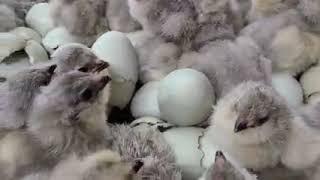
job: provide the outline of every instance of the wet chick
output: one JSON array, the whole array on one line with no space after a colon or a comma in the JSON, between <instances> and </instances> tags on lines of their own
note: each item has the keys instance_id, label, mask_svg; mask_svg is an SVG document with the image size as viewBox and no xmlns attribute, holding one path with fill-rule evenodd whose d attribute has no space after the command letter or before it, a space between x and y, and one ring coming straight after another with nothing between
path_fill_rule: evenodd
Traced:
<instances>
[{"instance_id":1,"label":"wet chick","mask_svg":"<svg viewBox=\"0 0 320 180\"><path fill-rule=\"evenodd\" d=\"M32 107L32 104L36 95L40 93L40 87L45 86L49 84L54 73L56 65L52 65L38 69L28 69L20 72L8 78L6 82L2 83L0 86L0 117L1 115L0 124L0 128L9 129L16 129L24 127L26 125L27 119Z\"/></svg>"},{"instance_id":2,"label":"wet chick","mask_svg":"<svg viewBox=\"0 0 320 180\"><path fill-rule=\"evenodd\" d=\"M103 119L105 115L104 111L101 112L99 108L91 108L97 106L101 106L101 98L103 88L109 83L111 77L103 75L94 75L77 71L71 71L54 78L50 84L42 89L41 93L35 98L33 105L33 109L31 112L28 126L28 130L40 144L42 148L47 150L48 156L56 158L62 157L72 152L81 155L83 155L107 146L106 139L108 139L108 127ZM94 116L89 118L89 115Z\"/></svg>"},{"instance_id":3,"label":"wet chick","mask_svg":"<svg viewBox=\"0 0 320 180\"><path fill-rule=\"evenodd\" d=\"M199 180L257 180L256 176L253 175L249 173L246 169L238 167L232 163L231 162L231 161L227 159L221 151L217 151L216 154L214 163L210 166L210 167Z\"/></svg>"},{"instance_id":4,"label":"wet chick","mask_svg":"<svg viewBox=\"0 0 320 180\"><path fill-rule=\"evenodd\" d=\"M276 166L280 161L281 155L285 148L289 132L289 120L292 119L290 111L282 98L270 87L258 82L253 82L249 81L239 85L219 101L211 118L211 124L208 130L205 134L217 148L221 149L229 155L239 163L241 167L248 168L257 171L263 170L265 168Z\"/></svg>"}]
</instances>

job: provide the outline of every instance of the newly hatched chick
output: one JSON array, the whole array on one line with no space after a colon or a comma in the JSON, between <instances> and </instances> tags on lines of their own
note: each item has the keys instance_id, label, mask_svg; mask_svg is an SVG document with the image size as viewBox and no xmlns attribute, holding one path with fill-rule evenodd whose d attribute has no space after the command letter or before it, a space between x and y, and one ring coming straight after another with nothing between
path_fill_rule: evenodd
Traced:
<instances>
[{"instance_id":1,"label":"newly hatched chick","mask_svg":"<svg viewBox=\"0 0 320 180\"><path fill-rule=\"evenodd\" d=\"M132 32L137 30L141 28L140 24L132 18L129 12L128 0L108 0L107 7L108 5L107 12L107 17L110 29L114 31L127 32Z\"/></svg>"},{"instance_id":2,"label":"newly hatched chick","mask_svg":"<svg viewBox=\"0 0 320 180\"><path fill-rule=\"evenodd\" d=\"M109 65L106 61L101 60L87 47L83 45L79 44L72 43L66 45L60 46L51 56L52 61L57 64L56 74L60 75L73 70L77 70L83 72L95 73L99 72L99 74L105 75L109 75L108 69ZM105 105L108 103L111 89L110 88L110 83L104 89L101 98L101 106L92 107L92 113L97 112L94 114L100 114L100 111L106 111ZM108 117L102 116L94 121L101 121L101 120L105 121ZM91 116L89 113L87 118L93 118L97 116Z\"/></svg>"},{"instance_id":3,"label":"newly hatched chick","mask_svg":"<svg viewBox=\"0 0 320 180\"><path fill-rule=\"evenodd\" d=\"M72 34L76 36L88 37L92 37L94 40L97 35L108 30L108 26L106 18L107 14L106 13L107 4L106 0L51 0L49 5L50 7L50 12L54 21L57 26L63 26Z\"/></svg>"},{"instance_id":4,"label":"newly hatched chick","mask_svg":"<svg viewBox=\"0 0 320 180\"><path fill-rule=\"evenodd\" d=\"M9 129L17 129L22 127L26 125L27 119L29 114L31 110L32 104L35 97L40 91L40 87L43 86L48 85L54 73L56 65L52 65L38 69L28 69L11 76L6 79L8 80L0 85L0 117L1 115L0 124L0 128Z\"/></svg>"},{"instance_id":5,"label":"newly hatched chick","mask_svg":"<svg viewBox=\"0 0 320 180\"><path fill-rule=\"evenodd\" d=\"M72 152L81 155L109 146L106 141L109 132L108 127L102 118L105 117L105 112L96 111L98 112L93 111L92 107L99 106L103 88L110 82L110 77L103 75L94 75L77 71L71 71L54 78L50 84L42 89L40 94L35 98L33 105L33 109L30 114L28 131L32 134L43 148L47 150L48 155L57 158L68 154ZM94 117L89 119L89 114Z\"/></svg>"},{"instance_id":6,"label":"newly hatched chick","mask_svg":"<svg viewBox=\"0 0 320 180\"><path fill-rule=\"evenodd\" d=\"M233 164L232 163L231 161L227 159L221 151L217 151L216 154L214 163L208 169L199 180L257 180L256 176L253 175L243 168L240 168Z\"/></svg>"},{"instance_id":7,"label":"newly hatched chick","mask_svg":"<svg viewBox=\"0 0 320 180\"><path fill-rule=\"evenodd\" d=\"M236 86L242 82L251 80L254 81L261 81L266 83L270 83L271 69L271 61L263 57L259 48L252 39L244 37L239 37L234 41L217 41L209 44L201 49L200 53L189 53L182 55L179 61L179 68L190 67L206 74L210 81L215 91L215 95L217 99L221 98Z\"/></svg>"},{"instance_id":8,"label":"newly hatched chick","mask_svg":"<svg viewBox=\"0 0 320 180\"><path fill-rule=\"evenodd\" d=\"M162 79L168 74L177 68L178 59L181 53L181 51L179 47L173 43L168 43L158 37L147 38L143 43L141 43L135 46L139 59L139 66L140 64L139 74L140 80L144 83L151 81L157 81Z\"/></svg>"},{"instance_id":9,"label":"newly hatched chick","mask_svg":"<svg viewBox=\"0 0 320 180\"><path fill-rule=\"evenodd\" d=\"M255 171L259 171L265 168L276 166L280 161L281 154L284 151L289 132L289 120L292 119L290 112L285 102L275 91L273 88L262 83L249 81L241 84L232 90L232 91L219 101L211 118L211 124L206 133L205 134L217 148L221 149L234 159L242 167L251 169Z\"/></svg>"},{"instance_id":10,"label":"newly hatched chick","mask_svg":"<svg viewBox=\"0 0 320 180\"><path fill-rule=\"evenodd\" d=\"M196 32L197 27L196 18L196 13L193 4L190 0L183 0L185 1L177 0L128 0L130 11L131 16L137 20L142 26L144 30L160 36L166 40L172 41L183 44L189 42Z\"/></svg>"},{"instance_id":11,"label":"newly hatched chick","mask_svg":"<svg viewBox=\"0 0 320 180\"><path fill-rule=\"evenodd\" d=\"M128 125L115 125L110 127L111 132L113 141L112 150L119 152L122 158L123 159L130 162L134 162L141 159L144 163L143 167L139 170L137 174L138 178L142 179L146 179L173 180L181 180L181 171L178 167L176 163L175 158L173 151L170 147L166 142L163 137L158 131L151 129L146 132L142 132L136 131Z\"/></svg>"},{"instance_id":12,"label":"newly hatched chick","mask_svg":"<svg viewBox=\"0 0 320 180\"><path fill-rule=\"evenodd\" d=\"M198 27L196 35L193 41L193 45L195 49L200 49L204 45L210 41L214 41L220 39L233 39L235 36L234 28L238 30L242 28L243 23L241 19L236 19L243 17L239 14L240 12L239 7L235 0L233 4L230 0L193 0L197 14L197 19Z\"/></svg>"},{"instance_id":13,"label":"newly hatched chick","mask_svg":"<svg viewBox=\"0 0 320 180\"><path fill-rule=\"evenodd\" d=\"M0 32L6 32L10 30L11 30L17 26L16 19L17 19L16 16L15 12L10 8L7 6L3 4L0 4Z\"/></svg>"},{"instance_id":14,"label":"newly hatched chick","mask_svg":"<svg viewBox=\"0 0 320 180\"><path fill-rule=\"evenodd\" d=\"M21 180L59 180L63 179L68 178L68 180L133 180L138 178L135 175L138 170L143 166L143 162L130 163L122 161L118 153L107 150L103 150L91 154L82 158L76 155L72 155L66 159L61 161L51 172L45 172L33 174L26 176Z\"/></svg>"},{"instance_id":15,"label":"newly hatched chick","mask_svg":"<svg viewBox=\"0 0 320 180\"><path fill-rule=\"evenodd\" d=\"M251 8L248 14L247 18L249 22L251 22L264 18L273 16L283 12L289 9L294 8L296 7L299 1L300 0L251 0Z\"/></svg>"}]
</instances>

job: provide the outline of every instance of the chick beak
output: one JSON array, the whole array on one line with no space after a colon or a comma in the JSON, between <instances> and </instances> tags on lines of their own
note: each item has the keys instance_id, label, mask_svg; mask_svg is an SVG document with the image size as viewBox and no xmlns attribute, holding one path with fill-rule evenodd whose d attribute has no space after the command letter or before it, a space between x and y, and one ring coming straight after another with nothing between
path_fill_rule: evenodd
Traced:
<instances>
[{"instance_id":1,"label":"chick beak","mask_svg":"<svg viewBox=\"0 0 320 180\"><path fill-rule=\"evenodd\" d=\"M98 61L100 62L96 63L96 66L94 70L96 72L100 72L105 69L109 67L109 63L101 60Z\"/></svg>"},{"instance_id":2,"label":"chick beak","mask_svg":"<svg viewBox=\"0 0 320 180\"><path fill-rule=\"evenodd\" d=\"M134 162L136 163L134 164L132 170L134 170L132 171L136 173L143 167L144 163L141 161L138 160Z\"/></svg>"},{"instance_id":3,"label":"chick beak","mask_svg":"<svg viewBox=\"0 0 320 180\"><path fill-rule=\"evenodd\" d=\"M239 120L237 120L234 128L234 132L237 133L244 130L248 128L248 122L244 120L245 121Z\"/></svg>"}]
</instances>

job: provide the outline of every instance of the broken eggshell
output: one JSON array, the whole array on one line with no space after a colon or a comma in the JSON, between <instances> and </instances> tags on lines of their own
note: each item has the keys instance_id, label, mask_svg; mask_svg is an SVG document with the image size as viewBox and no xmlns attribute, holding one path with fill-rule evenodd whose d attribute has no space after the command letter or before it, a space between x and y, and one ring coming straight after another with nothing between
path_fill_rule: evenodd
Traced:
<instances>
[{"instance_id":1,"label":"broken eggshell","mask_svg":"<svg viewBox=\"0 0 320 180\"><path fill-rule=\"evenodd\" d=\"M29 58L29 62L33 65L39 63L49 61L48 55L44 48L38 42L34 40L30 40L29 42L28 40L26 47L25 46L25 51L27 54Z\"/></svg>"},{"instance_id":2,"label":"broken eggshell","mask_svg":"<svg viewBox=\"0 0 320 180\"><path fill-rule=\"evenodd\" d=\"M319 80L320 74L320 67L319 65L313 67L308 70L301 76L300 81L301 84L304 91L304 94L308 101L312 101L313 98L317 97L319 97L320 96L316 94L320 94L320 78ZM315 98L317 99L319 98Z\"/></svg>"},{"instance_id":3,"label":"broken eggshell","mask_svg":"<svg viewBox=\"0 0 320 180\"><path fill-rule=\"evenodd\" d=\"M110 64L110 68L112 80L111 87L112 87L109 105L118 107L122 109L128 104L133 94L135 89L135 85L138 79L138 65L137 56L134 48L129 40L124 33L113 31L106 33L99 37L92 47L93 52L101 59L108 62Z\"/></svg>"},{"instance_id":4,"label":"broken eggshell","mask_svg":"<svg viewBox=\"0 0 320 180\"><path fill-rule=\"evenodd\" d=\"M303 92L301 87L298 81L288 73L284 73L286 72L282 73L273 73L272 76L272 85L277 92L283 97L284 97L291 106L299 106L303 104Z\"/></svg>"},{"instance_id":5,"label":"broken eggshell","mask_svg":"<svg viewBox=\"0 0 320 180\"><path fill-rule=\"evenodd\" d=\"M79 37L71 35L64 27L57 27L59 28L55 28L48 32L47 34L42 41L42 43L48 52L51 53L58 48L63 45L73 43L81 43L87 45L87 44L91 44L89 39Z\"/></svg>"},{"instance_id":6,"label":"broken eggshell","mask_svg":"<svg viewBox=\"0 0 320 180\"><path fill-rule=\"evenodd\" d=\"M174 126L174 125L161 120L154 117L146 117L148 116L134 120L130 125L131 127L140 132L147 132L151 129L155 129L161 132L164 132L176 126Z\"/></svg>"},{"instance_id":7,"label":"broken eggshell","mask_svg":"<svg viewBox=\"0 0 320 180\"><path fill-rule=\"evenodd\" d=\"M200 149L199 150L199 145L198 141L204 130L204 129L200 128L188 127L183 128L182 127L178 128L173 128L168 130L163 133L163 136L169 145L170 145L174 152L178 166L182 169L182 175L183 179L188 180L193 180L199 178L205 170L201 166L202 153Z\"/></svg>"},{"instance_id":8,"label":"broken eggshell","mask_svg":"<svg viewBox=\"0 0 320 180\"><path fill-rule=\"evenodd\" d=\"M30 28L24 27L18 27L9 32L12 33L22 38L27 41L32 40L34 40L40 43L42 39L40 34L34 30Z\"/></svg>"},{"instance_id":9,"label":"broken eggshell","mask_svg":"<svg viewBox=\"0 0 320 180\"><path fill-rule=\"evenodd\" d=\"M0 33L0 62L2 62L5 58L9 56L13 53L17 51L22 50L26 45L26 41L20 37L14 34L10 33Z\"/></svg>"},{"instance_id":10,"label":"broken eggshell","mask_svg":"<svg viewBox=\"0 0 320 180\"><path fill-rule=\"evenodd\" d=\"M131 103L131 111L132 115L136 118L147 116L150 116L160 118L160 114L157 96L160 82L158 81L153 81L155 82L150 82L141 87L135 94Z\"/></svg>"},{"instance_id":11,"label":"broken eggshell","mask_svg":"<svg viewBox=\"0 0 320 180\"><path fill-rule=\"evenodd\" d=\"M160 83L158 95L158 99L160 114L161 119L163 119L171 123L182 126L186 126L195 125L200 123L204 121L209 115L212 109L213 104L215 100L213 88L207 77L202 73L192 69L181 69L172 72L163 79Z\"/></svg>"},{"instance_id":12,"label":"broken eggshell","mask_svg":"<svg viewBox=\"0 0 320 180\"><path fill-rule=\"evenodd\" d=\"M32 6L32 7L28 12L26 16L26 21L27 25L38 32L44 37L50 30L54 28L54 24L52 19L50 15L49 8L49 4L47 3L39 3Z\"/></svg>"}]
</instances>

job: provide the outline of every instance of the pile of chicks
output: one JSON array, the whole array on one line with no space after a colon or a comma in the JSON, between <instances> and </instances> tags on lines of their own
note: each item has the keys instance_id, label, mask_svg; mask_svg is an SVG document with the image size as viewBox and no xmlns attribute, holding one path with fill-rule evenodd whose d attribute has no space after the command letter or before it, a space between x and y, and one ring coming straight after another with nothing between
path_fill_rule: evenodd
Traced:
<instances>
[{"instance_id":1,"label":"pile of chicks","mask_svg":"<svg viewBox=\"0 0 320 180\"><path fill-rule=\"evenodd\" d=\"M320 64L320 0L49 0L0 0L0 177L5 180L110 180L140 179L163 180L195 179L208 180L320 180L320 79Z\"/></svg>"}]
</instances>

